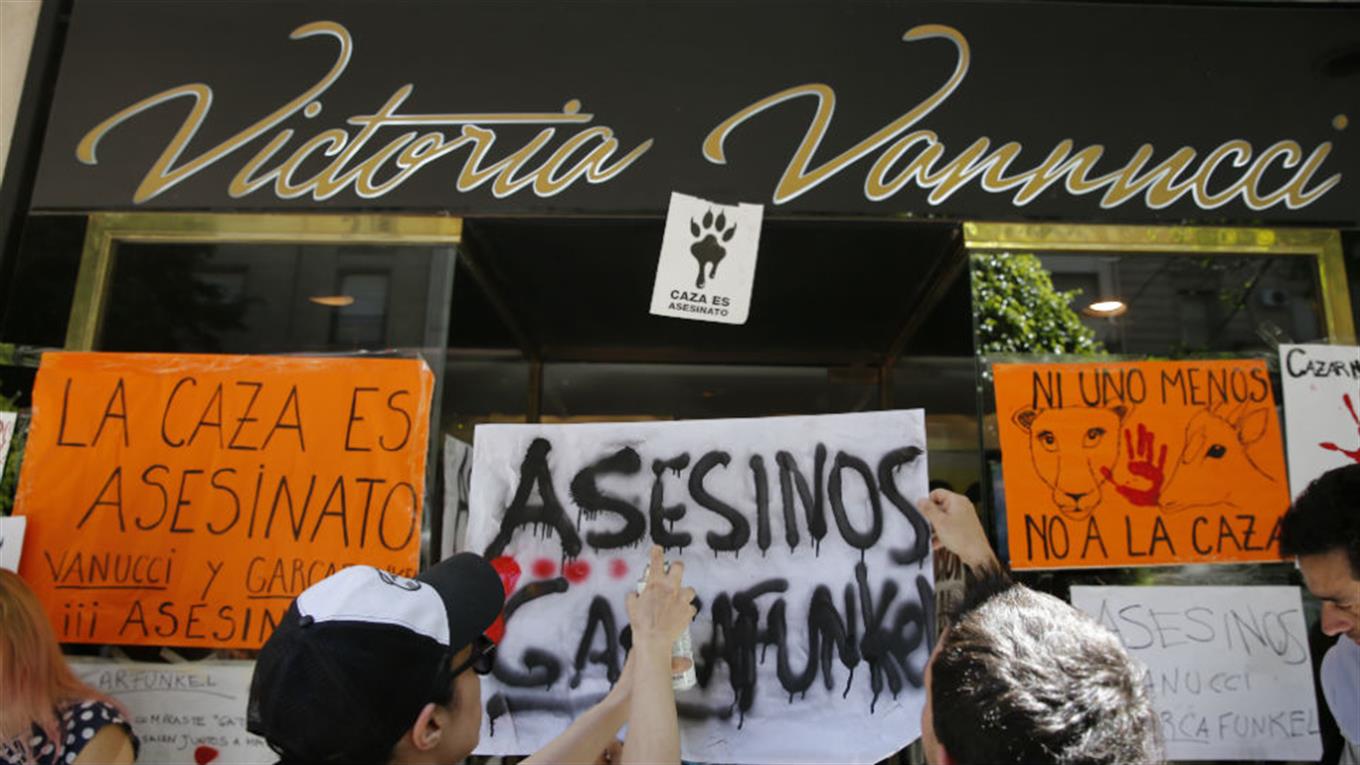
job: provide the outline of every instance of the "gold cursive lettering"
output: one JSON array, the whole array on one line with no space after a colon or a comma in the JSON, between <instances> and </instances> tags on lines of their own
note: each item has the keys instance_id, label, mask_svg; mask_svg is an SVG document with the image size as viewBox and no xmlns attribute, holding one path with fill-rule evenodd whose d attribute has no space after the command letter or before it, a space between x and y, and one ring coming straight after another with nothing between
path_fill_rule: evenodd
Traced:
<instances>
[{"instance_id":1,"label":"gold cursive lettering","mask_svg":"<svg viewBox=\"0 0 1360 765\"><path fill-rule=\"evenodd\" d=\"M136 190L133 201L139 203L151 199L226 156L273 128L328 88L336 81L347 66L352 52L352 39L344 27L334 22L321 21L300 26L289 37L295 40L320 35L333 36L340 42L340 49L335 64L320 81L286 104L212 149L179 167L171 169L202 124L211 106L212 92L208 86L198 83L181 86L147 98L122 110L99 124L85 135L76 150L77 159L86 164L97 164L96 152L98 143L110 130L146 110L183 96L193 96L194 104L189 115Z\"/></svg>"},{"instance_id":2,"label":"gold cursive lettering","mask_svg":"<svg viewBox=\"0 0 1360 765\"><path fill-rule=\"evenodd\" d=\"M886 126L812 171L807 170L809 163L822 141L834 110L835 94L830 86L818 83L794 87L760 100L730 117L710 132L703 145L703 156L714 164L726 164L725 143L727 136L737 127L758 114L793 98L810 95L817 99L817 112L804 138L777 185L773 200L776 205L795 199L833 176L845 167L883 146L930 113L956 89L966 75L970 58L968 43L960 31L944 25L921 25L911 29L902 37L906 41L940 38L947 39L957 47L958 55L954 73L944 85L924 101Z\"/></svg>"},{"instance_id":3,"label":"gold cursive lettering","mask_svg":"<svg viewBox=\"0 0 1360 765\"><path fill-rule=\"evenodd\" d=\"M1184 146L1150 167L1158 151L1152 144L1142 144L1122 167L1097 175L1106 148L1098 143L1077 150L1073 139L1061 139L1038 166L1006 175L1024 150L1019 142L1007 142L989 152L991 138L978 138L952 159L945 159L946 144L935 131L915 126L938 107L959 87L969 68L970 46L960 31L940 24L914 27L902 37L907 41L941 38L951 41L958 52L953 73L933 94L883 128L814 168L814 158L830 125L836 101L835 91L827 84L813 83L792 87L756 101L719 123L704 140L703 156L713 164L727 164L726 141L735 129L781 104L804 96L814 98L817 106L802 139L775 188L771 199L775 205L786 203L835 176L860 159L884 148L867 172L864 185L865 198L875 202L889 199L911 184L930 192L925 199L937 206L975 179L989 194L1016 190L1011 203L1024 207L1059 181L1070 195L1078 196L1104 190L1099 206L1108 210L1140 197L1149 209L1164 209L1189 194L1198 207L1212 210L1240 197L1249 208L1257 211L1282 203L1294 210L1313 203L1341 182L1340 172L1309 187L1333 147L1324 141L1303 161L1303 150L1296 141L1279 141L1252 160L1253 146L1242 138L1227 141L1210 151L1198 163L1196 149ZM1281 169L1299 168L1281 188L1265 194L1260 188L1265 171L1278 160ZM1223 173L1226 161L1242 175L1215 194L1207 188L1215 173Z\"/></svg>"},{"instance_id":4,"label":"gold cursive lettering","mask_svg":"<svg viewBox=\"0 0 1360 765\"><path fill-rule=\"evenodd\" d=\"M537 196L553 196L580 180L597 185L619 175L652 147L650 138L611 163L621 146L612 129L601 126L589 127L567 138L540 166L529 167L530 160L549 147L559 128L546 126L530 141L506 157L493 162L487 157L498 136L488 125L584 125L594 120L575 98L568 101L560 112L403 114L399 110L415 89L410 83L397 89L375 114L351 116L346 123L359 129L353 135L344 128L326 128L287 151L297 132L292 127L279 130L236 173L227 187L232 198L244 197L272 184L275 196L288 200L309 195L321 202L350 187L360 198L375 198L391 192L425 166L462 148L471 148L455 184L458 192L470 191L490 181L492 193L500 199L530 187ZM301 26L289 36L293 40L319 35L333 36L339 43L338 57L326 75L300 95L223 142L180 164L180 159L208 116L212 102L212 89L203 83L185 84L141 100L99 123L85 135L75 151L80 162L95 165L100 140L115 128L147 110L183 97L193 100L190 112L137 188L132 201L141 204L257 140L302 110L304 118L315 119L322 111L321 95L337 81L349 64L354 48L349 31L338 23L321 21ZM360 156L380 130L387 127L459 126L459 133L403 131L367 157ZM309 178L296 178L304 165L314 167L324 157L332 161Z\"/></svg>"}]
</instances>

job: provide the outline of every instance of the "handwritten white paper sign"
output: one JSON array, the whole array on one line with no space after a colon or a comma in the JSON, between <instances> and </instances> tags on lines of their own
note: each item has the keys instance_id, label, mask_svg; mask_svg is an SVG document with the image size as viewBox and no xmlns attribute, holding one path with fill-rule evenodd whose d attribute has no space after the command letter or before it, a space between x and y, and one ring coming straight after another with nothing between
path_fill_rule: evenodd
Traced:
<instances>
[{"instance_id":1,"label":"handwritten white paper sign","mask_svg":"<svg viewBox=\"0 0 1360 765\"><path fill-rule=\"evenodd\" d=\"M14 438L18 414L17 412L0 412L0 473L3 473L8 455Z\"/></svg>"},{"instance_id":2,"label":"handwritten white paper sign","mask_svg":"<svg viewBox=\"0 0 1360 765\"><path fill-rule=\"evenodd\" d=\"M928 485L923 414L914 410L810 417L558 426L493 425L477 427L468 547L487 556L511 583L505 634L494 675L482 683L485 711L480 753L519 754L535 751L606 692L625 661L619 638L628 621L623 600L641 575L653 541L686 563L685 580L696 589L702 605L691 629L699 686L678 693L683 753L687 760L734 763L876 762L918 738L925 666L933 639L934 601L928 524L913 509Z\"/></svg>"},{"instance_id":3,"label":"handwritten white paper sign","mask_svg":"<svg viewBox=\"0 0 1360 765\"><path fill-rule=\"evenodd\" d=\"M1285 411L1285 429L1291 496L1297 497L1312 480L1331 469L1360 462L1360 348L1353 346L1307 345L1281 345L1279 349Z\"/></svg>"},{"instance_id":4,"label":"handwritten white paper sign","mask_svg":"<svg viewBox=\"0 0 1360 765\"><path fill-rule=\"evenodd\" d=\"M1168 760L1317 760L1322 754L1306 629L1297 587L1110 587L1072 586L1071 602L1117 634L1131 654L1147 666L1146 680L1162 723Z\"/></svg>"},{"instance_id":5,"label":"handwritten white paper sign","mask_svg":"<svg viewBox=\"0 0 1360 765\"><path fill-rule=\"evenodd\" d=\"M652 296L650 313L692 320L744 325L748 318L755 274L763 212L763 206L753 204L725 205L678 193L672 193Z\"/></svg>"},{"instance_id":6,"label":"handwritten white paper sign","mask_svg":"<svg viewBox=\"0 0 1360 765\"><path fill-rule=\"evenodd\" d=\"M246 732L246 708L254 662L243 661L199 662L184 664L154 664L71 658L70 663L77 676L96 690L113 697L128 710L133 729L141 741L139 764L251 765L273 763L279 759L262 738Z\"/></svg>"},{"instance_id":7,"label":"handwritten white paper sign","mask_svg":"<svg viewBox=\"0 0 1360 765\"><path fill-rule=\"evenodd\" d=\"M12 571L17 573L22 553L27 520L26 516L0 518L0 569Z\"/></svg>"}]
</instances>

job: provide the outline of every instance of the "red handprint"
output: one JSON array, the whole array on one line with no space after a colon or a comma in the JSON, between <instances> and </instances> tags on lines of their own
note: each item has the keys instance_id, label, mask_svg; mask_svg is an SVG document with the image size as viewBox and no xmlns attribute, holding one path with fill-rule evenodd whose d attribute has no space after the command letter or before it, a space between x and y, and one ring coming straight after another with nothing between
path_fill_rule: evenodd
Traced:
<instances>
[{"instance_id":1,"label":"red handprint","mask_svg":"<svg viewBox=\"0 0 1360 765\"><path fill-rule=\"evenodd\" d=\"M1168 449L1164 443L1157 454L1157 462L1152 462L1155 448L1155 435L1142 424L1138 424L1138 437L1136 449L1132 431L1126 427L1125 436L1129 454L1128 471L1134 476L1147 480L1149 485L1144 489L1118 483L1109 467L1101 467L1101 473L1115 488L1118 492L1134 505L1155 507L1159 505L1161 492L1165 479L1165 466Z\"/></svg>"},{"instance_id":2,"label":"red handprint","mask_svg":"<svg viewBox=\"0 0 1360 765\"><path fill-rule=\"evenodd\" d=\"M1333 442L1320 442L1319 447L1325 450L1337 451L1343 454L1354 462L1360 463L1360 448L1353 450L1345 449ZM1357 424L1357 430L1360 430L1360 416L1357 416L1350 394L1343 394L1343 401L1352 419Z\"/></svg>"}]
</instances>

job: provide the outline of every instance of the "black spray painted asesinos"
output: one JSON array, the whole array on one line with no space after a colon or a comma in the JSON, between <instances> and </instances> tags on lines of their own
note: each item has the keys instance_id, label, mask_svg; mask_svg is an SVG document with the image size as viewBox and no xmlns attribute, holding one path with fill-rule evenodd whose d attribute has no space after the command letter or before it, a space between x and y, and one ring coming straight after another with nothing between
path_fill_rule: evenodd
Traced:
<instances>
[{"instance_id":1,"label":"black spray painted asesinos","mask_svg":"<svg viewBox=\"0 0 1360 765\"><path fill-rule=\"evenodd\" d=\"M483 552L490 559L503 554L518 529L527 525L542 533L557 532L565 558L577 557L586 544L596 551L638 546L647 539L668 549L683 549L700 540L714 553L738 554L751 544L753 519L755 544L763 556L772 545L771 478L764 455L752 454L744 465L734 465L731 452L711 448L692 460L689 453L654 458L651 463L651 485L645 493L640 487L636 497L650 496L646 512L624 497L607 495L598 486L600 476L642 476L642 456L629 446L607 454L581 468L569 481L570 499L579 511L574 525L554 489L550 441L540 435L529 444L521 464L518 485L502 517L499 532ZM894 564L910 565L924 560L929 550L929 526L896 485L896 471L915 462L924 452L919 446L898 447L879 457L875 469L866 458L839 449L827 469L828 451L820 442L814 450L811 480L789 450L777 450L772 462L777 466L785 541L791 551L801 543L800 525L805 528L810 542L817 551L829 530L825 511L829 504L836 531L844 541L862 553L878 544L885 528L883 498L907 519L915 533L911 547L889 551ZM710 486L712 476L723 470L747 469L755 489L751 497L719 496ZM868 526L861 529L853 524L845 500L847 482L860 480L868 498ZM710 530L699 540L682 528L687 515L697 509L713 513L727 523L726 531ZM579 531L582 523L607 515L617 518L617 525L586 530L584 542ZM690 501L666 503L668 485L674 501L677 487L683 487ZM690 471L687 480L678 480L687 467ZM668 484L665 478L671 472L677 480ZM540 502L530 505L536 489ZM798 512L799 504L803 511L801 525Z\"/></svg>"}]
</instances>

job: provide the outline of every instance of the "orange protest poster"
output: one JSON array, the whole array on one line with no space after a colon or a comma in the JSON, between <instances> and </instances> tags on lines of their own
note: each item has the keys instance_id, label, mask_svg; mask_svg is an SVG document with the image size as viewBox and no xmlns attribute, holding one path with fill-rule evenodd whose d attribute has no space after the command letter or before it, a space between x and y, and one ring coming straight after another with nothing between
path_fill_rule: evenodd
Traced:
<instances>
[{"instance_id":1,"label":"orange protest poster","mask_svg":"<svg viewBox=\"0 0 1360 765\"><path fill-rule=\"evenodd\" d=\"M1061 364L1000 364L993 366L1011 564L1013 568L1057 568L1278 561L1278 524L1290 501L1280 430L1270 379L1263 360Z\"/></svg>"},{"instance_id":2,"label":"orange protest poster","mask_svg":"<svg viewBox=\"0 0 1360 765\"><path fill-rule=\"evenodd\" d=\"M20 572L42 600L62 642L253 648L263 644L296 593L346 565L363 563L410 575L417 569L432 375L420 360L84 353L51 353L44 356L33 391L33 418L16 500L16 514L29 517L26 546Z\"/></svg>"}]
</instances>

